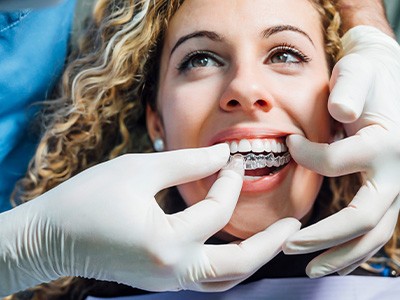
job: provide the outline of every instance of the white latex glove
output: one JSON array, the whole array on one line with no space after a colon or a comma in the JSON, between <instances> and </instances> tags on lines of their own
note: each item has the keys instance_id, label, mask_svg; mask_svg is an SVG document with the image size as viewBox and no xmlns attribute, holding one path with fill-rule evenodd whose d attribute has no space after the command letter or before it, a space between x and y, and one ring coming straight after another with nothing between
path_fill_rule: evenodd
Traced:
<instances>
[{"instance_id":1,"label":"white latex glove","mask_svg":"<svg viewBox=\"0 0 400 300\"><path fill-rule=\"evenodd\" d=\"M339 121L343 122L348 138L329 144L312 143L301 136L290 136L287 141L292 157L300 164L326 176L336 176L358 172L362 174L363 184L350 205L339 212L315 224L300 231L291 237L284 246L284 252L290 254L306 253L333 247L309 263L306 272L311 277L318 277L338 271L342 275L347 274L372 256L390 239L398 218L400 202L400 124L400 47L396 41L373 27L359 26L348 31L342 39L345 55L334 68L331 80L331 93L328 105L331 115Z\"/></svg>"},{"instance_id":2,"label":"white latex glove","mask_svg":"<svg viewBox=\"0 0 400 300\"><path fill-rule=\"evenodd\" d=\"M216 245L203 245L206 240L226 225L232 214L242 186L243 160L234 160L220 172L217 180L210 190L205 200L179 213L168 215L163 212L156 202L154 196L158 191L167 187L195 180L215 173L225 165L229 156L229 146L224 144L208 148L183 150L152 154L130 154L96 166L83 172L34 200L0 215L0 294L4 295L63 276L79 276L119 282L146 290L159 291L186 289L202 291L214 291L228 289L248 277L277 254L286 238L300 228L300 223L294 219L281 220L266 230L238 244Z\"/></svg>"}]
</instances>

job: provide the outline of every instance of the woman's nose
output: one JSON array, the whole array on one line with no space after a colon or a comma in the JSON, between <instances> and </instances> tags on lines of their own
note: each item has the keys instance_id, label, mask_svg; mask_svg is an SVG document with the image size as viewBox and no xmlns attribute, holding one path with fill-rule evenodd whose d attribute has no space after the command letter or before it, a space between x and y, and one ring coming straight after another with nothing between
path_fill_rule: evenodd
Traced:
<instances>
[{"instance_id":1,"label":"woman's nose","mask_svg":"<svg viewBox=\"0 0 400 300\"><path fill-rule=\"evenodd\" d=\"M271 95L268 90L266 79L258 73L248 69L237 71L230 80L227 80L226 87L220 100L220 107L226 111L234 111L241 110L247 112L253 112L259 110L266 112L270 110L272 107L273 100Z\"/></svg>"}]
</instances>

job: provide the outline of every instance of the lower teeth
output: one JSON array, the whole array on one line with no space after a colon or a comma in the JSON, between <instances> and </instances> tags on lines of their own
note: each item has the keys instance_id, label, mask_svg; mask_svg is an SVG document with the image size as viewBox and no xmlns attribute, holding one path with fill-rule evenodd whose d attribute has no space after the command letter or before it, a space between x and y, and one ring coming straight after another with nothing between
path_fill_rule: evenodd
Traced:
<instances>
[{"instance_id":1,"label":"lower teeth","mask_svg":"<svg viewBox=\"0 0 400 300\"><path fill-rule=\"evenodd\" d=\"M291 158L290 154L291 153L287 152L280 156L275 157L273 153L269 153L265 155L263 154L258 154L250 153L245 155L239 154L235 154L230 156L229 161L234 157L238 156L242 157L244 161L243 165L245 170L252 170L261 169L267 167L279 167L289 162ZM274 174L272 172L270 175Z\"/></svg>"}]
</instances>

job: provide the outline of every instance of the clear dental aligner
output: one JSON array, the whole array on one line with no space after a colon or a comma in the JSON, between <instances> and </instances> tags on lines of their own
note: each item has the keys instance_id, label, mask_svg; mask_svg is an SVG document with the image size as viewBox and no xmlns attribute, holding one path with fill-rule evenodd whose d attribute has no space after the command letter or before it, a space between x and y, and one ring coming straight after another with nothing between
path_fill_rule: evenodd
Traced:
<instances>
[{"instance_id":1,"label":"clear dental aligner","mask_svg":"<svg viewBox=\"0 0 400 300\"><path fill-rule=\"evenodd\" d=\"M244 170L253 170L268 167L279 167L289 162L291 158L290 152L286 152L285 154L279 155L272 153L265 154L261 154L249 153L245 155L241 154L235 154L230 156L229 161L234 157L238 156L243 157L244 161Z\"/></svg>"}]
</instances>

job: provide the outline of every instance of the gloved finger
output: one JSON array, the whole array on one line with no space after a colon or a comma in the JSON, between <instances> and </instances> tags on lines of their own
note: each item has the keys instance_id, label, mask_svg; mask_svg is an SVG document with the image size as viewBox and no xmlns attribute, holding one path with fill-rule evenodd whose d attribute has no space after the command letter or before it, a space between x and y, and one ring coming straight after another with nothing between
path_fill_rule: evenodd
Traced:
<instances>
[{"instance_id":1,"label":"gloved finger","mask_svg":"<svg viewBox=\"0 0 400 300\"><path fill-rule=\"evenodd\" d=\"M362 113L369 90L372 85L374 78L374 74L371 63L359 55L354 53L345 56L337 62L332 72L330 83L330 88L331 92L328 101L328 109L333 118L342 123L350 123L356 121Z\"/></svg>"},{"instance_id":2,"label":"gloved finger","mask_svg":"<svg viewBox=\"0 0 400 300\"><path fill-rule=\"evenodd\" d=\"M212 251L221 249L221 253L216 252L214 253L217 257L217 262L224 266L221 268L232 267L232 270L226 269L227 274L218 275L215 273L200 282L201 290L209 292L218 292L225 291L235 286L248 278L252 275L262 266L280 252L281 248L281 244L284 238L300 228L300 222L292 218L287 218L277 222L264 231L255 235L247 240L240 243L233 243L225 245L225 249L220 248L223 246L208 246L211 247L219 247L219 249L208 249ZM256 239L260 239L260 243L264 244L270 242L269 247L262 246L260 250L258 248ZM221 262L221 258L218 257L220 255L225 258L224 252L229 252L230 254L226 262ZM281 230L283 237L279 242L276 238ZM234 257L237 253L239 261ZM212 271L216 271L213 265ZM262 252L263 249L267 251ZM239 262L239 265L235 265Z\"/></svg>"},{"instance_id":3,"label":"gloved finger","mask_svg":"<svg viewBox=\"0 0 400 300\"><path fill-rule=\"evenodd\" d=\"M158 153L146 154L146 157L141 160L140 168L141 176L145 179L146 185L142 188L148 188L150 193L154 194L165 188L196 180L210 175L221 169L228 161L230 153L228 145L224 143L210 147L191 149L185 149Z\"/></svg>"},{"instance_id":4,"label":"gloved finger","mask_svg":"<svg viewBox=\"0 0 400 300\"><path fill-rule=\"evenodd\" d=\"M188 282L184 284L183 289L187 290L203 292L223 292L228 290L237 285L246 279L248 277L244 277L236 280L222 280L217 278L213 281L203 282Z\"/></svg>"},{"instance_id":5,"label":"gloved finger","mask_svg":"<svg viewBox=\"0 0 400 300\"><path fill-rule=\"evenodd\" d=\"M212 282L200 283L199 286L200 287L199 291L206 292L223 292L228 290L232 288L240 283L246 279L248 278L246 277L238 280L219 281L217 282Z\"/></svg>"},{"instance_id":6,"label":"gloved finger","mask_svg":"<svg viewBox=\"0 0 400 300\"><path fill-rule=\"evenodd\" d=\"M346 275L353 271L363 263L373 256L374 254L378 252L381 247L377 247L379 248L374 249L369 253L366 256L358 257L358 260L352 260L347 257L343 257L347 262L340 262L340 266L336 265L339 261L337 259L327 260L322 261L324 262L317 261L318 257L309 263L306 268L306 274L311 278L319 278L336 272L342 275ZM335 248L332 251L337 253L331 255L342 255L346 256L347 253L343 252L351 250L352 243L348 242L342 251ZM330 255L326 252L331 252L328 250L322 255ZM352 241L355 242L359 240L359 237ZM345 265L345 263L349 264L342 268L339 267ZM350 259L353 262L348 263Z\"/></svg>"},{"instance_id":7,"label":"gloved finger","mask_svg":"<svg viewBox=\"0 0 400 300\"><path fill-rule=\"evenodd\" d=\"M398 194L398 188L389 184L385 185L377 180L371 180L362 186L349 206L334 214L312 225L301 230L289 238L284 245L283 249L286 254L293 254L308 253L332 247L344 243L370 231L376 226L387 212ZM350 221L352 226L344 226L349 223Z\"/></svg>"},{"instance_id":8,"label":"gloved finger","mask_svg":"<svg viewBox=\"0 0 400 300\"><path fill-rule=\"evenodd\" d=\"M357 263L362 263L364 259L370 257L374 254L391 238L398 219L400 198L398 196L396 200L392 205L379 222L373 229L364 235L328 250L315 258L309 263L306 269L306 273L312 278L323 276L342 270L342 272L351 271L351 268L357 267ZM344 270L347 266L351 266L348 270Z\"/></svg>"},{"instance_id":9,"label":"gloved finger","mask_svg":"<svg viewBox=\"0 0 400 300\"><path fill-rule=\"evenodd\" d=\"M299 221L293 218L286 218L276 222L263 231L258 233L251 237L237 244L215 245L205 245L205 250L211 267L209 273L205 272L205 277L200 282L214 282L218 280L232 281L233 280L243 280L252 274L258 269L278 254L281 250L282 245L287 238L299 229L301 225Z\"/></svg>"},{"instance_id":10,"label":"gloved finger","mask_svg":"<svg viewBox=\"0 0 400 300\"><path fill-rule=\"evenodd\" d=\"M243 163L243 158L239 157L234 157L230 163L221 170L216 181L214 182L205 199L189 207L183 211L175 214L168 217L171 225L177 234L182 238L186 237L191 240L195 239L202 243L225 226L230 219L239 197L243 181L244 172Z\"/></svg>"},{"instance_id":11,"label":"gloved finger","mask_svg":"<svg viewBox=\"0 0 400 300\"><path fill-rule=\"evenodd\" d=\"M357 268L367 261L373 256L381 249L379 248L371 252L370 254L354 263L351 265L342 269L343 270L338 270L337 273L342 276L348 275L349 274L355 270Z\"/></svg>"},{"instance_id":12,"label":"gloved finger","mask_svg":"<svg viewBox=\"0 0 400 300\"><path fill-rule=\"evenodd\" d=\"M286 143L293 159L299 164L322 175L330 177L339 176L363 171L368 169L370 163L377 154L374 150L367 147L369 143L363 135L355 135L330 144L312 142L300 135L291 135L286 138Z\"/></svg>"}]
</instances>

